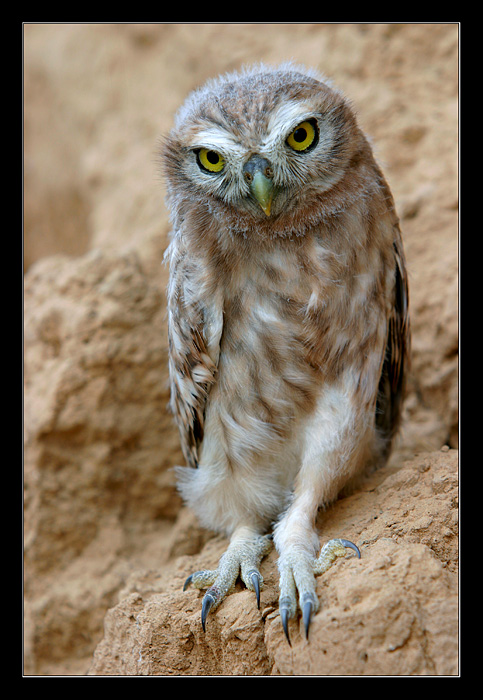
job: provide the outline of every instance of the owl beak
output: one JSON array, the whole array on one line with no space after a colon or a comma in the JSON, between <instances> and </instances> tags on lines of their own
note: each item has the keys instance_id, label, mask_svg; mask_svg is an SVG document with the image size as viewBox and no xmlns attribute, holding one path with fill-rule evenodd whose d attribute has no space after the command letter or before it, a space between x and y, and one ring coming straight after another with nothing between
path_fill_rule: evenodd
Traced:
<instances>
[{"instance_id":1,"label":"owl beak","mask_svg":"<svg viewBox=\"0 0 483 700\"><path fill-rule=\"evenodd\" d=\"M266 215L270 216L274 187L272 177L272 169L270 164L265 158L255 155L246 163L244 169L246 178L250 186L250 192L259 204Z\"/></svg>"},{"instance_id":2,"label":"owl beak","mask_svg":"<svg viewBox=\"0 0 483 700\"><path fill-rule=\"evenodd\" d=\"M270 216L271 205L273 196L273 184L272 180L268 178L261 172L257 171L253 178L250 188L253 195L260 205L262 209L267 216Z\"/></svg>"}]
</instances>

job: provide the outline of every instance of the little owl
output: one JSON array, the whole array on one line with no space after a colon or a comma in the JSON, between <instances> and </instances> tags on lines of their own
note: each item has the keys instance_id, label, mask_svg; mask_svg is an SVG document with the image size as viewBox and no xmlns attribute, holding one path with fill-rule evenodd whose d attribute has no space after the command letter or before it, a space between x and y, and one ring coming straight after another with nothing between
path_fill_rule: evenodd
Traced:
<instances>
[{"instance_id":1,"label":"little owl","mask_svg":"<svg viewBox=\"0 0 483 700\"><path fill-rule=\"evenodd\" d=\"M233 588L238 576L260 601L260 563L274 542L278 555L280 616L287 640L289 621L301 609L306 635L318 605L315 578L350 548L360 557L358 546L345 539L332 539L319 551L316 513L365 472L386 462L399 424L409 349L408 294L404 252L392 195L347 99L314 72L287 63L275 68L261 65L219 77L192 93L176 115L174 127L163 143L162 154L173 231L166 256L170 266L168 293L169 362L172 410L179 429L186 466L176 468L179 491L205 527L226 535L231 541L216 570L192 572L185 584L206 590L200 611L204 630L207 616Z\"/></svg>"}]
</instances>

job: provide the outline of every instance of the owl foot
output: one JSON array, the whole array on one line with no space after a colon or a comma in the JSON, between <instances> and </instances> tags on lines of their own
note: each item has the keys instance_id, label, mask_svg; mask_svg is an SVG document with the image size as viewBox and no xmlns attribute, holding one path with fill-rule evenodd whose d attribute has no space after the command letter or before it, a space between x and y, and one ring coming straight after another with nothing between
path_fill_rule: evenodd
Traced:
<instances>
[{"instance_id":1,"label":"owl foot","mask_svg":"<svg viewBox=\"0 0 483 700\"><path fill-rule=\"evenodd\" d=\"M248 588L256 593L257 607L260 608L260 591L263 586L263 579L259 571L259 566L262 559L270 550L272 541L271 535L261 535L250 533L249 537L245 532L243 535L233 538L227 550L223 555L216 570L203 570L195 572L186 579L183 590L187 589L190 584L199 589L207 589L202 601L201 618L202 625L204 632L207 617L210 610L215 609L227 595L232 591L239 576Z\"/></svg>"},{"instance_id":2,"label":"owl foot","mask_svg":"<svg viewBox=\"0 0 483 700\"><path fill-rule=\"evenodd\" d=\"M306 638L308 638L310 623L313 615L317 612L319 605L316 593L315 577L327 571L337 558L345 555L347 547L352 549L360 559L360 551L354 543L344 539L333 539L326 543L315 560L300 551L292 551L288 554L281 555L279 562L280 582L279 610L285 635L289 644L291 644L288 629L288 620L296 615L297 607L297 590L299 598L298 603L302 613Z\"/></svg>"}]
</instances>

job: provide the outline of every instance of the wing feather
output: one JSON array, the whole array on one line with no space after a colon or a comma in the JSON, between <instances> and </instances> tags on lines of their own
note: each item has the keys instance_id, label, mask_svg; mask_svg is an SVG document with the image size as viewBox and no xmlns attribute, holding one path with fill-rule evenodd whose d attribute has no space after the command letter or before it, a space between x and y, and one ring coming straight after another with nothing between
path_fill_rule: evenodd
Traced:
<instances>
[{"instance_id":1,"label":"wing feather","mask_svg":"<svg viewBox=\"0 0 483 700\"><path fill-rule=\"evenodd\" d=\"M170 405L179 430L182 449L187 465L194 468L198 466L200 445L203 439L206 405L211 388L216 381L217 365L221 332L221 325L216 330L217 338L213 334L213 310L205 307L194 289L196 275L192 264L188 264L185 255L172 243L165 256L170 258L170 281L168 287L168 320L169 366L171 397Z\"/></svg>"},{"instance_id":2,"label":"wing feather","mask_svg":"<svg viewBox=\"0 0 483 700\"><path fill-rule=\"evenodd\" d=\"M376 423L379 433L384 441L384 456L388 455L394 438L400 426L402 405L409 366L410 352L409 300L407 271L403 247L398 226L397 235L393 244L394 258L394 298L391 312L389 316L386 347L379 387L376 411Z\"/></svg>"}]
</instances>

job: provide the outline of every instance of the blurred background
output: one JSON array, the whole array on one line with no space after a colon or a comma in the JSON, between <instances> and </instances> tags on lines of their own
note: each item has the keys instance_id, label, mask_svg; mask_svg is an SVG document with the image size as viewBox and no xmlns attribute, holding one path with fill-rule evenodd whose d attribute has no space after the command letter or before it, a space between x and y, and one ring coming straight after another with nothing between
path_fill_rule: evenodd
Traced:
<instances>
[{"instance_id":1,"label":"blurred background","mask_svg":"<svg viewBox=\"0 0 483 700\"><path fill-rule=\"evenodd\" d=\"M255 61L277 62L290 59L316 68L329 77L353 99L363 127L373 139L377 154L384 165L397 200L419 201L432 196L454 207L457 195L457 165L458 25L430 24L29 24L24 27L25 103L25 268L41 256L62 252L78 256L93 247L137 245L140 240L161 233L166 219L162 188L156 164L156 139L171 127L173 113L191 90L212 76Z\"/></svg>"},{"instance_id":2,"label":"blurred background","mask_svg":"<svg viewBox=\"0 0 483 700\"><path fill-rule=\"evenodd\" d=\"M161 258L168 241L169 224L157 158L158 139L171 128L174 113L191 90L215 75L260 60L271 64L291 60L319 69L350 97L391 187L401 221L409 271L413 336L413 364L403 432L396 459L458 443L458 74L459 25L453 24L24 24L24 238L25 308L26 663L30 673L74 672L85 668L101 633L105 610L113 603L132 566L168 560L177 553L189 554L197 535L191 520L189 532L177 524L181 506L168 473L180 457L176 433L166 412L167 386L164 292L167 274Z\"/></svg>"}]
</instances>

